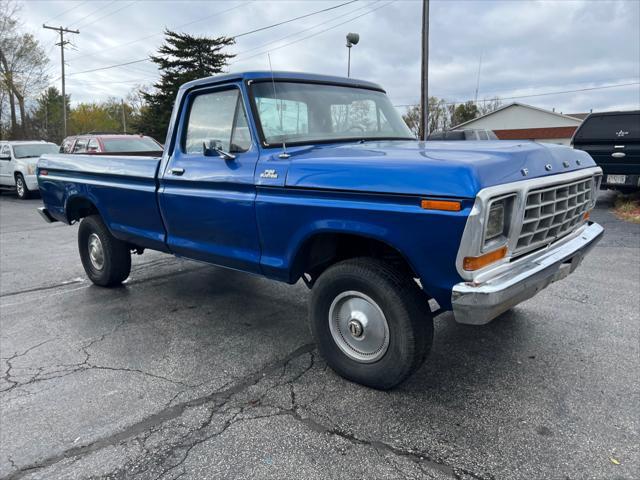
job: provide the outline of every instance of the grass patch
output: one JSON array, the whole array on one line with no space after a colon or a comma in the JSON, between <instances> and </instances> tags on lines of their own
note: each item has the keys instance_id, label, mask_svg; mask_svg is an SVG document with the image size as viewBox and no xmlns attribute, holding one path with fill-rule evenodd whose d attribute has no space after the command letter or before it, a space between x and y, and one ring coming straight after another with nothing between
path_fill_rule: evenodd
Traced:
<instances>
[{"instance_id":1,"label":"grass patch","mask_svg":"<svg viewBox=\"0 0 640 480\"><path fill-rule=\"evenodd\" d=\"M638 224L640 224L640 192L636 192L631 194L625 195L619 194L615 201L613 213L620 219Z\"/></svg>"}]
</instances>

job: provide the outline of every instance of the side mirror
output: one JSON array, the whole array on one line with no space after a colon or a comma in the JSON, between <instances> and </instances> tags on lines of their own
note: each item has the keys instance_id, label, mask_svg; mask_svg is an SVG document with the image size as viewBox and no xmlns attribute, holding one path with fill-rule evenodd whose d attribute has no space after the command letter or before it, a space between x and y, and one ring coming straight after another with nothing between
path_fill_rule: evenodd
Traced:
<instances>
[{"instance_id":1,"label":"side mirror","mask_svg":"<svg viewBox=\"0 0 640 480\"><path fill-rule=\"evenodd\" d=\"M203 142L203 156L217 156L225 160L232 160L236 158L236 156L230 153L223 150L221 141L213 139L214 140L209 140L209 145L207 146L206 142Z\"/></svg>"}]
</instances>

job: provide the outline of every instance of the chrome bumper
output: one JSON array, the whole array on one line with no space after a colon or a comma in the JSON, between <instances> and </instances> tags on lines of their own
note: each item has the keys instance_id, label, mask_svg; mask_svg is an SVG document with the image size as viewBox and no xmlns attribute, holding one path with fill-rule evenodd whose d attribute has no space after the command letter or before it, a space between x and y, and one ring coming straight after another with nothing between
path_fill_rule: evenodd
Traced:
<instances>
[{"instance_id":1,"label":"chrome bumper","mask_svg":"<svg viewBox=\"0 0 640 480\"><path fill-rule=\"evenodd\" d=\"M452 305L455 318L458 323L478 325L486 324L505 311L535 295L550 284L565 277L574 271L588 252L601 238L604 230L599 224L591 223L578 236L556 247L514 263L513 267L486 281L479 285L464 282L454 285L452 293Z\"/></svg>"}]
</instances>

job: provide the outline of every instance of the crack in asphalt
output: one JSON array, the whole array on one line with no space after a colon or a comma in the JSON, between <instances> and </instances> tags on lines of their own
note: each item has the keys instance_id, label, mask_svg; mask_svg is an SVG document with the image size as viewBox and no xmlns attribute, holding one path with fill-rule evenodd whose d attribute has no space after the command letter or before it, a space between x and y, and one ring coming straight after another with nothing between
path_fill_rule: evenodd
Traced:
<instances>
[{"instance_id":1,"label":"crack in asphalt","mask_svg":"<svg viewBox=\"0 0 640 480\"><path fill-rule=\"evenodd\" d=\"M7 476L2 480L17 480L36 470L53 466L59 462L70 459L77 461L83 457L107 447L121 445L128 441L138 442L143 452L122 467L108 474L107 478L119 479L152 474L155 480L176 479L186 474L185 464L194 448L224 434L232 426L242 422L251 422L267 418L284 417L291 419L308 429L319 434L337 437L351 444L371 448L404 479L416 476L405 472L387 457L406 459L424 474L440 472L454 479L471 478L478 480L492 480L492 475L485 476L464 468L453 466L442 459L434 458L422 451L398 447L379 440L363 438L334 425L330 418L326 417L328 425L303 414L308 412L317 417L309 408L322 394L302 403L297 399L295 384L315 366L314 344L305 344L293 351L281 360L270 364L233 385L227 384L212 393L171 406L132 425L121 431L82 446L74 447L63 452L22 468ZM167 445L162 438L157 446L148 446L149 439L156 433L166 433L167 423L182 416L188 408L206 406L209 410L208 415L196 428L190 428ZM275 390L288 386L288 405L284 406L265 403L265 399ZM235 397L258 385L265 379L273 383L262 390L259 395L251 395L238 401ZM293 374L286 374L291 362L307 354L310 358L308 364ZM221 416L226 417L221 425L211 431L214 420ZM268 413L251 414L260 408L269 409Z\"/></svg>"},{"instance_id":2,"label":"crack in asphalt","mask_svg":"<svg viewBox=\"0 0 640 480\"><path fill-rule=\"evenodd\" d=\"M14 369L12 362L16 359L27 355L34 350L56 339L57 338L51 338L33 346L21 353L14 353L11 357L4 359L8 367L1 378L6 382L10 384L9 388L0 389L0 395L16 389L42 382L64 377L81 372L92 370L116 371L140 374L152 378L164 381L187 388L195 388L200 385L192 385L160 375L133 368L98 365L91 362L91 355L89 349L112 335L128 322L129 318L125 317L108 332L104 333L80 348L85 358L82 362L67 364L61 364L53 365L53 370L47 370L46 367L30 367L36 371L25 381L14 380L15 376L11 374L11 370ZM20 376L27 376L27 373Z\"/></svg>"},{"instance_id":3,"label":"crack in asphalt","mask_svg":"<svg viewBox=\"0 0 640 480\"><path fill-rule=\"evenodd\" d=\"M26 289L9 292L0 294L0 298L2 298L19 295L23 294L49 290L54 289L85 282L85 279L81 278L74 279L65 281L55 284L48 285Z\"/></svg>"},{"instance_id":4,"label":"crack in asphalt","mask_svg":"<svg viewBox=\"0 0 640 480\"><path fill-rule=\"evenodd\" d=\"M2 478L2 480L14 480L22 478L34 470L50 467L63 460L75 457L81 457L100 450L106 447L113 446L147 431L156 425L165 423L182 415L187 409L204 405L213 402L218 404L218 408L223 405L236 394L258 383L269 374L285 365L293 359L310 352L314 348L314 344L310 343L301 346L279 361L268 365L256 372L248 376L242 381L224 390L217 390L210 394L186 401L164 409L131 425L124 429L85 445L70 448L62 452L21 468Z\"/></svg>"},{"instance_id":5,"label":"crack in asphalt","mask_svg":"<svg viewBox=\"0 0 640 480\"><path fill-rule=\"evenodd\" d=\"M75 278L70 280L66 280L58 283L25 289L8 292L0 294L0 298L2 298L43 291L51 290L86 282L87 278ZM178 271L156 276L153 276L142 279L132 279L124 285L136 284L161 278L169 277L206 268L205 266L200 265L195 267L182 269ZM137 264L132 267L132 274L142 271L151 267L169 265L175 262L175 257L166 258L152 260L148 262Z\"/></svg>"}]
</instances>

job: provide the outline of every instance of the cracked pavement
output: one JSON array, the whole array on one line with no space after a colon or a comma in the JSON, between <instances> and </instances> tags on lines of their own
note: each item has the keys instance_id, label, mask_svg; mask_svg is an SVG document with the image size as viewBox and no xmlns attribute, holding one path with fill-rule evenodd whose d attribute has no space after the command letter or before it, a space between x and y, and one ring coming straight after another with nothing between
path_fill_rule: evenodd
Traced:
<instances>
[{"instance_id":1,"label":"cracked pavement","mask_svg":"<svg viewBox=\"0 0 640 480\"><path fill-rule=\"evenodd\" d=\"M40 200L21 202L6 193L0 199L0 479L68 479L343 478L462 479L466 480L554 478L569 479L631 479L640 477L639 414L640 227L619 221L608 212L613 195L604 193L592 218L606 226L606 236L575 273L485 327L456 325L448 313L437 317L433 351L422 369L397 389L383 393L350 383L334 374L317 354L306 323L308 290L303 285L289 286L152 252L133 258L132 276L122 288L104 289L93 286L85 279L76 249L77 226L47 225L35 213Z\"/></svg>"}]
</instances>

